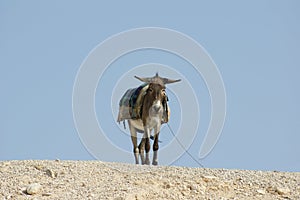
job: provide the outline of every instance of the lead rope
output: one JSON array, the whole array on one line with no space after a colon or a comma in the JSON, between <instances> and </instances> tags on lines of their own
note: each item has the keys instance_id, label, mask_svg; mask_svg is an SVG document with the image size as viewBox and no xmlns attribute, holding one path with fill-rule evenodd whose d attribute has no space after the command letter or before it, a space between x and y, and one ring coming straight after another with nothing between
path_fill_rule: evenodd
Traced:
<instances>
[{"instance_id":1,"label":"lead rope","mask_svg":"<svg viewBox=\"0 0 300 200\"><path fill-rule=\"evenodd\" d=\"M166 123L170 131L175 138L178 143L185 152L186 153L200 166L203 168L204 168L204 165L200 163L197 159L193 157L187 149L185 149L184 145L179 141L174 132L170 126L169 123Z\"/></svg>"}]
</instances>

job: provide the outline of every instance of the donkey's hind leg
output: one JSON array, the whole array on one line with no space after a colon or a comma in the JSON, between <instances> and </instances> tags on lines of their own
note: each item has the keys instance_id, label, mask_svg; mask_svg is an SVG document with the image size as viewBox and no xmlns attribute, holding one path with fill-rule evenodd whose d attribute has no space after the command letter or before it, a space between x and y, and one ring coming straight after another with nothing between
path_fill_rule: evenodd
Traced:
<instances>
[{"instance_id":1,"label":"donkey's hind leg","mask_svg":"<svg viewBox=\"0 0 300 200\"><path fill-rule=\"evenodd\" d=\"M137 146L137 137L135 136L131 136L132 141L133 145L133 151L135 159L135 163L138 164L139 164L139 148Z\"/></svg>"},{"instance_id":2,"label":"donkey's hind leg","mask_svg":"<svg viewBox=\"0 0 300 200\"><path fill-rule=\"evenodd\" d=\"M135 159L135 163L138 164L139 164L139 149L137 145L137 133L134 127L132 127L129 121L129 126L131 135L131 139L133 144L133 151Z\"/></svg>"}]
</instances>

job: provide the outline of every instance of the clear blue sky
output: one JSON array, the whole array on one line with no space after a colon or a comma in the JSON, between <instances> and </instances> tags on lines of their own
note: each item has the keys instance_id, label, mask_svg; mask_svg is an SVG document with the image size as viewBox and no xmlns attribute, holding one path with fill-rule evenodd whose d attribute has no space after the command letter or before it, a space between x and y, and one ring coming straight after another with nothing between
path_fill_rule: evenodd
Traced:
<instances>
[{"instance_id":1,"label":"clear blue sky","mask_svg":"<svg viewBox=\"0 0 300 200\"><path fill-rule=\"evenodd\" d=\"M112 1L105 3L98 1L0 1L0 111L0 160L23 159L57 159L88 160L93 159L80 140L75 128L72 111L72 91L77 72L82 62L93 48L110 36L129 29L152 26L173 29L188 35L203 46L218 66L225 85L227 97L227 113L225 125L221 137L212 152L204 159L200 161L205 167L295 171L300 171L300 78L300 55L300 4L297 0L279 1L260 1L209 1L194 1L179 4L172 1L153 1L149 2L133 1ZM137 65L143 64L142 55L147 55L146 62L158 62L169 55L149 51L134 55L130 55L119 62ZM189 150L196 159L204 136L200 131ZM173 165L190 166L199 166L187 155L183 155ZM204 112L208 112L204 100L198 103ZM129 138L121 142L131 150L131 143ZM109 131L116 132L121 130L113 124ZM203 122L208 122L210 115L204 114ZM173 136L162 136L164 143ZM200 130L205 128L205 123L200 123ZM188 76L194 76L188 72L180 72ZM95 105L100 113L99 105Z\"/></svg>"}]
</instances>

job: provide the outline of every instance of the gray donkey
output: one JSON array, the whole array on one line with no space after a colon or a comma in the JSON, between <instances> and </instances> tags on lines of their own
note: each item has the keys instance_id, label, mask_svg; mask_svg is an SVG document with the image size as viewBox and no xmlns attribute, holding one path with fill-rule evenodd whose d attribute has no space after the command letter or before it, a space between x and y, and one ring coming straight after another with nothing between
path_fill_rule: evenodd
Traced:
<instances>
[{"instance_id":1,"label":"gray donkey","mask_svg":"<svg viewBox=\"0 0 300 200\"><path fill-rule=\"evenodd\" d=\"M120 102L120 107L118 119L118 122L123 121L125 127L125 118L128 122L132 141L135 160L135 164L139 164L139 155L141 158L142 164L150 164L149 154L150 148L150 138L152 138L151 133L154 129L154 133L153 137L154 141L153 146L153 159L152 164L157 166L158 162L158 157L157 153L159 148L158 140L161 126L163 123L167 123L169 119L169 108L167 104L168 98L165 91L166 88L165 85L168 84L180 81L181 80L173 80L166 78L160 77L157 72L154 77L148 78L141 78L136 76L134 77L145 83L141 86L137 88L127 90L127 91L123 96ZM138 146L137 139L137 133L143 133L143 136L139 145Z\"/></svg>"}]
</instances>

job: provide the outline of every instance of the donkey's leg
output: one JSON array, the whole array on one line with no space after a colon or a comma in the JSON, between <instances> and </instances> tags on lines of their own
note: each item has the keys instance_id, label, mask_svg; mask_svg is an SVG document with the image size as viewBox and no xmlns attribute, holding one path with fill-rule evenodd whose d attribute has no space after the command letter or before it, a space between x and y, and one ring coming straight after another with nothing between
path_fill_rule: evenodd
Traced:
<instances>
[{"instance_id":1,"label":"donkey's leg","mask_svg":"<svg viewBox=\"0 0 300 200\"><path fill-rule=\"evenodd\" d=\"M147 138L145 140L145 145L146 157L145 164L150 165L149 153L150 149L150 140L151 139Z\"/></svg>"},{"instance_id":2,"label":"donkey's leg","mask_svg":"<svg viewBox=\"0 0 300 200\"><path fill-rule=\"evenodd\" d=\"M131 139L133 144L133 151L135 159L135 163L138 164L139 164L139 149L137 145L137 133L134 127L132 127L129 121L129 126L131 135Z\"/></svg>"},{"instance_id":3,"label":"donkey's leg","mask_svg":"<svg viewBox=\"0 0 300 200\"><path fill-rule=\"evenodd\" d=\"M131 136L131 138L133 145L133 151L135 159L135 163L138 164L139 164L139 149L137 145L137 137L135 136Z\"/></svg>"},{"instance_id":4,"label":"donkey's leg","mask_svg":"<svg viewBox=\"0 0 300 200\"><path fill-rule=\"evenodd\" d=\"M139 156L140 154L142 164L145 164L145 151L144 153L145 147L145 138L142 138L138 148L139 148Z\"/></svg>"},{"instance_id":5,"label":"donkey's leg","mask_svg":"<svg viewBox=\"0 0 300 200\"><path fill-rule=\"evenodd\" d=\"M154 136L153 151L153 159L152 164L154 165L158 165L158 154L159 144L158 145L159 138L158 140L159 136L159 132Z\"/></svg>"},{"instance_id":6,"label":"donkey's leg","mask_svg":"<svg viewBox=\"0 0 300 200\"><path fill-rule=\"evenodd\" d=\"M144 128L144 134L142 139L139 145L139 149L142 162L142 164L150 164L149 156L150 146L150 132L149 128ZM145 156L145 149L146 151L146 159Z\"/></svg>"}]
</instances>

